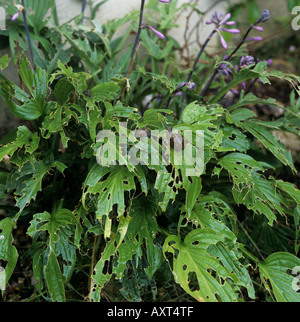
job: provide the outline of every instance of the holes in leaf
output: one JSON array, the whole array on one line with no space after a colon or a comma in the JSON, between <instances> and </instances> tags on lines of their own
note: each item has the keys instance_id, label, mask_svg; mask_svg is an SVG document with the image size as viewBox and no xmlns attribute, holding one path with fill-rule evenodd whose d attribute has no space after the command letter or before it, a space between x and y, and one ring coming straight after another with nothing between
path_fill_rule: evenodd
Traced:
<instances>
[{"instance_id":1,"label":"holes in leaf","mask_svg":"<svg viewBox=\"0 0 300 322\"><path fill-rule=\"evenodd\" d=\"M200 289L196 273L194 272L189 272L188 275L188 281L189 281L188 285L189 289L193 292L199 291Z\"/></svg>"},{"instance_id":2,"label":"holes in leaf","mask_svg":"<svg viewBox=\"0 0 300 322\"><path fill-rule=\"evenodd\" d=\"M170 246L174 245L175 244L177 243L174 241L169 241L168 244Z\"/></svg>"},{"instance_id":3,"label":"holes in leaf","mask_svg":"<svg viewBox=\"0 0 300 322\"><path fill-rule=\"evenodd\" d=\"M237 138L236 134L232 133L231 137L228 137L229 139L233 141Z\"/></svg>"},{"instance_id":4,"label":"holes in leaf","mask_svg":"<svg viewBox=\"0 0 300 322\"><path fill-rule=\"evenodd\" d=\"M111 275L112 273L112 268L113 270L112 263L113 256L114 255L110 256L110 259L105 261L104 266L102 272L105 276L107 274Z\"/></svg>"},{"instance_id":5,"label":"holes in leaf","mask_svg":"<svg viewBox=\"0 0 300 322\"><path fill-rule=\"evenodd\" d=\"M94 284L92 290L92 292L96 292L97 286L97 284Z\"/></svg>"},{"instance_id":6,"label":"holes in leaf","mask_svg":"<svg viewBox=\"0 0 300 322\"><path fill-rule=\"evenodd\" d=\"M181 221L181 226L183 227L187 226L188 222L188 220L189 219L185 218Z\"/></svg>"},{"instance_id":7,"label":"holes in leaf","mask_svg":"<svg viewBox=\"0 0 300 322\"><path fill-rule=\"evenodd\" d=\"M198 246L199 245L199 241L194 241L192 244L192 246Z\"/></svg>"},{"instance_id":8,"label":"holes in leaf","mask_svg":"<svg viewBox=\"0 0 300 322\"><path fill-rule=\"evenodd\" d=\"M0 267L2 271L4 271L6 266L8 263L9 262L5 260L1 260L0 258Z\"/></svg>"},{"instance_id":9,"label":"holes in leaf","mask_svg":"<svg viewBox=\"0 0 300 322\"><path fill-rule=\"evenodd\" d=\"M178 176L177 179L178 177L180 181L183 182L183 178L181 169L179 169L178 172Z\"/></svg>"},{"instance_id":10,"label":"holes in leaf","mask_svg":"<svg viewBox=\"0 0 300 322\"><path fill-rule=\"evenodd\" d=\"M187 265L183 265L183 270L185 271L187 269Z\"/></svg>"}]
</instances>

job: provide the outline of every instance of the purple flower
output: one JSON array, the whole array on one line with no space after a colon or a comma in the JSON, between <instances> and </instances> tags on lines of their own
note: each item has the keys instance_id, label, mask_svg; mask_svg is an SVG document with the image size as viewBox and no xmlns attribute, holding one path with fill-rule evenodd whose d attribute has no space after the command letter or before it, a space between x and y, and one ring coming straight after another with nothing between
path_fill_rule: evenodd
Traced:
<instances>
[{"instance_id":1,"label":"purple flower","mask_svg":"<svg viewBox=\"0 0 300 322\"><path fill-rule=\"evenodd\" d=\"M219 34L220 40L222 45L224 49L227 49L228 47L226 42L224 38L221 33L223 31L228 32L234 34L240 33L240 30L238 29L232 29L222 28L221 26L225 24L226 25L230 26L235 25L235 21L229 21L230 17L231 19L231 14L229 13L224 16L225 15L221 14L220 15L216 12L215 12L212 17L211 20L207 21L206 24L214 24L216 25L215 29Z\"/></svg>"},{"instance_id":2,"label":"purple flower","mask_svg":"<svg viewBox=\"0 0 300 322\"><path fill-rule=\"evenodd\" d=\"M196 84L193 82L188 82L186 85L188 90L192 91L193 90L196 88Z\"/></svg>"},{"instance_id":3,"label":"purple flower","mask_svg":"<svg viewBox=\"0 0 300 322\"><path fill-rule=\"evenodd\" d=\"M261 41L263 38L259 36L254 36L256 37L249 37L245 40L248 41Z\"/></svg>"},{"instance_id":4,"label":"purple flower","mask_svg":"<svg viewBox=\"0 0 300 322\"><path fill-rule=\"evenodd\" d=\"M178 91L183 88L186 84L185 80L184 82L183 80L178 86L176 90L177 91Z\"/></svg>"},{"instance_id":5,"label":"purple flower","mask_svg":"<svg viewBox=\"0 0 300 322\"><path fill-rule=\"evenodd\" d=\"M270 19L270 15L269 10L265 9L263 13L257 20L253 25L252 28L256 29L256 30L261 32L265 29L262 28L264 27L258 26L258 24L263 23L269 20ZM262 39L262 37L252 37L245 40L249 41L251 40L256 41L261 41Z\"/></svg>"},{"instance_id":6,"label":"purple flower","mask_svg":"<svg viewBox=\"0 0 300 322\"><path fill-rule=\"evenodd\" d=\"M220 73L221 72L225 77L228 77L231 73L232 75L232 70L230 66L226 63L222 63L219 67L218 69Z\"/></svg>"},{"instance_id":7,"label":"purple flower","mask_svg":"<svg viewBox=\"0 0 300 322\"><path fill-rule=\"evenodd\" d=\"M180 91L176 93L175 92L175 96L180 96L184 93L182 92L180 92Z\"/></svg>"},{"instance_id":8,"label":"purple flower","mask_svg":"<svg viewBox=\"0 0 300 322\"><path fill-rule=\"evenodd\" d=\"M256 25L260 23L263 23L267 21L271 18L269 10L265 9L262 14L257 20L254 25Z\"/></svg>"},{"instance_id":9,"label":"purple flower","mask_svg":"<svg viewBox=\"0 0 300 322\"><path fill-rule=\"evenodd\" d=\"M254 57L250 56L243 56L240 61L240 67L241 69L246 67L255 63L255 61Z\"/></svg>"},{"instance_id":10,"label":"purple flower","mask_svg":"<svg viewBox=\"0 0 300 322\"><path fill-rule=\"evenodd\" d=\"M148 25L144 25L140 27L143 27L141 28L146 27L153 31L159 38L164 39L165 39L165 36L160 32L154 28Z\"/></svg>"},{"instance_id":11,"label":"purple flower","mask_svg":"<svg viewBox=\"0 0 300 322\"><path fill-rule=\"evenodd\" d=\"M264 30L263 27L259 26L253 26L253 28L261 32Z\"/></svg>"},{"instance_id":12,"label":"purple flower","mask_svg":"<svg viewBox=\"0 0 300 322\"><path fill-rule=\"evenodd\" d=\"M153 98L157 99L157 103L158 101L159 103L163 100L164 96L163 94L158 94Z\"/></svg>"},{"instance_id":13,"label":"purple flower","mask_svg":"<svg viewBox=\"0 0 300 322\"><path fill-rule=\"evenodd\" d=\"M18 10L17 13L15 13L12 17L12 21L15 21L23 10L24 10L24 7L21 5L17 5L16 3L15 7L16 6Z\"/></svg>"},{"instance_id":14,"label":"purple flower","mask_svg":"<svg viewBox=\"0 0 300 322\"><path fill-rule=\"evenodd\" d=\"M170 3L171 0L159 0L159 2L164 3Z\"/></svg>"}]
</instances>

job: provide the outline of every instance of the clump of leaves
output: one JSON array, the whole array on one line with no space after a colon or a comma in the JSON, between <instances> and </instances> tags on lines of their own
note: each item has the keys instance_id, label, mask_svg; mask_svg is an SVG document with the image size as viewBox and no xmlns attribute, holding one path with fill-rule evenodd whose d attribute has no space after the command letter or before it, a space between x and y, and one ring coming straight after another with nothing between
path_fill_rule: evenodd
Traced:
<instances>
[{"instance_id":1,"label":"clump of leaves","mask_svg":"<svg viewBox=\"0 0 300 322\"><path fill-rule=\"evenodd\" d=\"M191 69L183 70L176 63L177 42L166 34L180 9L187 7L196 11L193 5L178 6L178 1L148 1L141 0L141 10L102 25L91 19L89 26L83 24L81 15L62 25L55 18L51 26L46 24L56 13L55 2L31 0L26 5L33 10L27 12L29 36L35 40L32 44L32 64L20 50L28 49L22 16L16 15L18 7L7 5L7 12L15 17L3 35L8 36L21 80L20 87L0 74L0 93L11 112L24 121L23 125L0 140L0 207L6 210L0 222L0 286L4 299L20 254L32 264L32 296L39 296L48 301L67 301L75 294L83 300L98 301L109 298L106 288L113 279L120 281L120 290L116 298L142 302L150 288L153 299L157 299L157 288L164 283L178 283L186 294L199 301L220 301L229 302L259 300L296 302L300 300L296 268L300 266L299 253L299 224L300 192L293 184L279 177L282 171L293 174L297 171L291 155L273 133L277 131L286 131L299 135L300 122L299 87L300 76L268 70L268 63L249 56L239 56L239 49L248 41L260 41L259 36L249 37L250 32L262 31L262 23L270 18L267 9L250 27L237 47L224 56L215 58L204 76L204 67L198 62L211 38L217 33L225 50L230 51L222 35L224 31L239 34L239 29L226 29L235 24L229 16L216 13L208 23L215 26ZM126 124L126 131L138 129L141 136L150 141L152 131L165 131L174 137L169 154L176 155L176 131L203 131L203 171L195 176L184 175L189 163L178 165L173 157L170 164L156 163L155 154L148 164L125 163L122 158L114 164L101 165L97 160L99 148L122 141L124 130L119 124ZM249 106L253 104L279 105L274 99L262 100L250 92L250 87L259 80L262 84L271 84L273 77L285 80L294 86L291 96L291 107L286 109L284 116L272 122L259 120ZM24 225L31 244L24 250L14 244L14 231ZM132 50L122 51L132 29L138 30ZM116 141L99 141L98 132L110 129ZM115 31L129 21L131 28L118 39L113 38ZM122 148L131 149L139 140L135 138L116 148L119 156ZM1 71L11 62L6 55L0 58ZM142 19L150 10L149 21L153 26L145 26ZM231 91L237 96L229 105L227 94ZM84 275L84 290L75 284ZM148 54L140 57L136 53L142 47ZM153 21L153 12L162 22ZM158 140L158 152L162 145Z\"/></svg>"}]
</instances>

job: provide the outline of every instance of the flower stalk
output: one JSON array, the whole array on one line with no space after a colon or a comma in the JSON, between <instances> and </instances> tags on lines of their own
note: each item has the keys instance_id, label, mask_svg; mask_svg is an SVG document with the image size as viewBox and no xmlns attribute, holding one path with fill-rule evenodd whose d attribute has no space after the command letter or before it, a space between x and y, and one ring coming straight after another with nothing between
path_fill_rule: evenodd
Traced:
<instances>
[{"instance_id":1,"label":"flower stalk","mask_svg":"<svg viewBox=\"0 0 300 322\"><path fill-rule=\"evenodd\" d=\"M224 59L224 61L230 61L230 60L238 51L242 46L242 45L248 41L259 41L263 39L260 37L254 37L248 38L249 35L253 28L254 29L258 31L263 31L263 28L260 26L256 26L260 23L263 23L269 20L270 16L269 11L265 9L262 15L258 18L256 22L249 27L240 43L238 45L229 56ZM218 69L215 69L210 78L206 84L200 95L201 97L205 96L212 83L218 72Z\"/></svg>"},{"instance_id":2,"label":"flower stalk","mask_svg":"<svg viewBox=\"0 0 300 322\"><path fill-rule=\"evenodd\" d=\"M84 17L86 6L87 1L85 0L83 0L82 5L81 14L82 12L81 23L83 23L84 19Z\"/></svg>"},{"instance_id":3,"label":"flower stalk","mask_svg":"<svg viewBox=\"0 0 300 322\"><path fill-rule=\"evenodd\" d=\"M127 70L126 77L127 79L129 76L131 67L135 56L135 52L139 41L142 28L143 24L143 17L145 4L145 0L141 0L141 4L139 21L139 25L137 34L135 40L132 50L131 55L130 62Z\"/></svg>"},{"instance_id":4,"label":"flower stalk","mask_svg":"<svg viewBox=\"0 0 300 322\"><path fill-rule=\"evenodd\" d=\"M230 29L224 28L221 26L226 25L231 26L235 25L236 21L229 21L230 17L231 19L231 14L228 13L228 14L224 16L221 13L220 15L216 12L215 12L210 20L205 23L208 25L213 24L216 26L215 27L208 37L204 43L197 56L192 69L188 77L189 82L192 78L193 74L195 71L200 58L204 51L207 45L214 35L214 34L218 33L220 38L221 43L224 49L226 50L227 48L227 44L222 35L222 32L228 32L233 34L237 34L241 31L237 29Z\"/></svg>"},{"instance_id":5,"label":"flower stalk","mask_svg":"<svg viewBox=\"0 0 300 322\"><path fill-rule=\"evenodd\" d=\"M24 22L25 29L28 43L31 59L33 69L35 72L35 67L34 54L33 50L31 37L30 34L29 29L26 12L25 1L23 0L21 0L22 8L23 6L22 11Z\"/></svg>"},{"instance_id":6,"label":"flower stalk","mask_svg":"<svg viewBox=\"0 0 300 322\"><path fill-rule=\"evenodd\" d=\"M127 84L132 67L134 61L137 53L137 49L139 45L139 41L142 29L147 28L153 31L156 35L157 36L162 39L165 39L165 36L160 32L154 28L148 25L143 25L143 19L145 4L145 0L141 0L140 14L139 19L139 24L137 33L134 44L132 49L131 54L130 60L126 75ZM125 91L126 83L125 83L122 90L121 94L120 99L123 97L124 91ZM165 3L169 3L171 1L169 0L159 0L159 2Z\"/></svg>"}]
</instances>

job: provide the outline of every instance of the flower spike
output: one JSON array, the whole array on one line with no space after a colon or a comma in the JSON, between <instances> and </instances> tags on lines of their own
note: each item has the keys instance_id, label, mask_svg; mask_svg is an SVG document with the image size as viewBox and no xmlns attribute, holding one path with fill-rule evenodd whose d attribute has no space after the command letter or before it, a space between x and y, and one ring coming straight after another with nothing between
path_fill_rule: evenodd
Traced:
<instances>
[{"instance_id":1,"label":"flower spike","mask_svg":"<svg viewBox=\"0 0 300 322\"><path fill-rule=\"evenodd\" d=\"M224 38L221 33L222 32L228 32L233 34L237 34L241 32L240 31L239 29L230 29L224 28L221 26L226 25L230 26L235 25L235 23L237 22L228 20L231 18L231 14L229 13L224 16L223 14L218 14L218 12L215 12L209 21L206 22L206 24L215 24L215 29L218 33L220 38L221 43L224 49L227 49L228 47L226 42Z\"/></svg>"}]
</instances>

